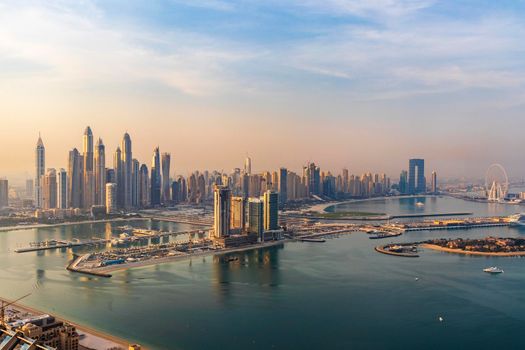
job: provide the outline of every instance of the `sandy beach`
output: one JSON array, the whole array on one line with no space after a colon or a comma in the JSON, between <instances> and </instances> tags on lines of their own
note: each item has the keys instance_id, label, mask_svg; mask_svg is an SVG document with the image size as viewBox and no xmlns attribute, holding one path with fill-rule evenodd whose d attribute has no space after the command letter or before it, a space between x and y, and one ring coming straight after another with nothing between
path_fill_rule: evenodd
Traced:
<instances>
[{"instance_id":1,"label":"sandy beach","mask_svg":"<svg viewBox=\"0 0 525 350\"><path fill-rule=\"evenodd\" d=\"M72 322L54 313L53 314L36 309L16 302L8 307L36 315L48 314L54 317L58 320L64 322L74 325L81 336L80 345L85 349L103 350L117 348L128 349L130 342L124 340L112 335L104 333L95 329ZM4 303L10 303L11 301L7 299L0 298Z\"/></svg>"},{"instance_id":2,"label":"sandy beach","mask_svg":"<svg viewBox=\"0 0 525 350\"><path fill-rule=\"evenodd\" d=\"M468 255L487 256L497 256L504 257L521 256L525 256L525 252L485 252L467 251L459 249L454 249L442 247L437 245L427 244L421 244L420 247L438 251L451 253Z\"/></svg>"}]
</instances>

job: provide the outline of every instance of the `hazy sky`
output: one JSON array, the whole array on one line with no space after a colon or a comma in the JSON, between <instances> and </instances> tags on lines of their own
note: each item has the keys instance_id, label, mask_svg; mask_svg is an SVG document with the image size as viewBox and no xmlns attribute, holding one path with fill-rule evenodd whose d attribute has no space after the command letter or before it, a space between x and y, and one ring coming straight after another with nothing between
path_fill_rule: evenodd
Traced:
<instances>
[{"instance_id":1,"label":"hazy sky","mask_svg":"<svg viewBox=\"0 0 525 350\"><path fill-rule=\"evenodd\" d=\"M425 157L429 171L433 169L446 176L482 176L489 164L497 161L506 166L511 176L525 176L525 5L524 1L340 0L166 0L36 1L0 0L0 176L33 175L34 147L40 130L47 150L47 167L65 167L68 149L81 146L84 127L90 124L96 137L103 137L111 164L112 153L126 130L132 137L135 157L149 166L154 145L172 153L173 170L182 175L195 168L226 170L241 166L247 152L252 157L255 170L271 169L284 165L296 170L310 160L336 172L345 166L357 174L367 170L397 175L411 157Z\"/></svg>"}]
</instances>

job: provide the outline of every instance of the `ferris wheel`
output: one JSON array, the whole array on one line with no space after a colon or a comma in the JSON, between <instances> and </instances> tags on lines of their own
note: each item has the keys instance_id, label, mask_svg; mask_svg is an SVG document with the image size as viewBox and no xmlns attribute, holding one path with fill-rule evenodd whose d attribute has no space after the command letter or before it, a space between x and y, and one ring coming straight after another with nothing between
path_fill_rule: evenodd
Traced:
<instances>
[{"instance_id":1,"label":"ferris wheel","mask_svg":"<svg viewBox=\"0 0 525 350\"><path fill-rule=\"evenodd\" d=\"M509 188L509 182L507 174L503 166L499 164L492 164L488 169L486 173L485 180L485 188L487 192L487 197L489 201L499 201L503 200L506 196L508 192Z\"/></svg>"}]
</instances>

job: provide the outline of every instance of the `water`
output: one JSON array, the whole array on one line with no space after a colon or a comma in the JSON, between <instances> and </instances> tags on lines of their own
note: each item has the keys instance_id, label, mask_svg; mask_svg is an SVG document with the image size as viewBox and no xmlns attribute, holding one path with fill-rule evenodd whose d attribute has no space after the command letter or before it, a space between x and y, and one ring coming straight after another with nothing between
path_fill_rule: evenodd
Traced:
<instances>
[{"instance_id":1,"label":"water","mask_svg":"<svg viewBox=\"0 0 525 350\"><path fill-rule=\"evenodd\" d=\"M353 234L323 243L288 243L283 246L233 254L241 259L237 262L224 263L217 257L208 257L119 272L110 279L90 278L68 272L64 268L71 256L67 251L50 251L43 253L14 254L13 249L30 241L54 238L107 236L112 232L110 224L92 224L49 229L37 229L0 233L0 295L12 298L33 291L26 304L146 345L153 349L462 349L521 348L521 335L525 325L524 258L472 257L425 250L418 259L393 257L375 253L372 248L379 241L369 240L365 234ZM483 237L490 235L513 237L525 235L525 231L515 228L496 228L463 231L411 232L389 241L409 242L434 237ZM483 204L447 198L435 198L435 210L450 211L450 205L469 208L475 204L481 212ZM481 272L482 268L494 265L504 268L505 274L494 276ZM182 231L191 228L187 225L163 224L163 228ZM389 206L406 206L393 200ZM150 224L142 222L135 222L138 227ZM373 210L387 212L386 207Z\"/></svg>"}]
</instances>

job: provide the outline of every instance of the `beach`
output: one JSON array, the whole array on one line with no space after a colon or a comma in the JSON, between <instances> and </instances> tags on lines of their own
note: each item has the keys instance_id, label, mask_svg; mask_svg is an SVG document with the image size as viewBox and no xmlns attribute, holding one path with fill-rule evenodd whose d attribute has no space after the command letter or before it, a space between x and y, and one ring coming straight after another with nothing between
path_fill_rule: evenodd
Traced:
<instances>
[{"instance_id":1,"label":"beach","mask_svg":"<svg viewBox=\"0 0 525 350\"><path fill-rule=\"evenodd\" d=\"M504 257L521 256L525 256L525 252L487 252L467 251L459 249L454 249L442 247L437 245L429 244L421 244L420 247L438 251L460 254L468 255L487 256L497 256Z\"/></svg>"}]
</instances>

